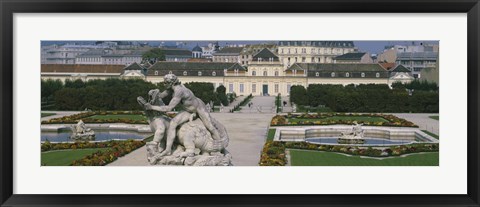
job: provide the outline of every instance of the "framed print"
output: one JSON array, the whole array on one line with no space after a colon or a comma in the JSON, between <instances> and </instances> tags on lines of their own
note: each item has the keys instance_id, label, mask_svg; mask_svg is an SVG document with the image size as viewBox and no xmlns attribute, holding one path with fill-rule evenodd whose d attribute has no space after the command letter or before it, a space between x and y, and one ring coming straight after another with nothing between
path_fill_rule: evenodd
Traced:
<instances>
[{"instance_id":1,"label":"framed print","mask_svg":"<svg viewBox=\"0 0 480 207\"><path fill-rule=\"evenodd\" d=\"M419 1L407 2L385 1L255 1L149 1L137 2L127 0L78 2L50 1L2 1L1 88L1 206L114 206L118 205L135 206L274 206L368 206L372 205L411 206L478 206L478 79L478 1Z\"/></svg>"}]
</instances>

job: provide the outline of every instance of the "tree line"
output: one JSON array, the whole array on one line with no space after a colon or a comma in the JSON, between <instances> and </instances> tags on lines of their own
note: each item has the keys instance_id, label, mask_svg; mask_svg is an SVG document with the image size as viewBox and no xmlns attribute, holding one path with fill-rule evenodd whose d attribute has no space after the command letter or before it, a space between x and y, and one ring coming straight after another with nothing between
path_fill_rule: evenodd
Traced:
<instances>
[{"instance_id":1,"label":"tree line","mask_svg":"<svg viewBox=\"0 0 480 207\"><path fill-rule=\"evenodd\" d=\"M84 81L80 80L67 80L63 83L61 80L41 80L41 93L42 103L53 103L53 107L50 107L49 110L83 110L87 109L94 110L142 110L141 106L137 103L137 97L141 96L147 99L149 90L154 89L158 89L163 92L166 88L162 82L156 84L139 79L117 79L95 80ZM219 86L215 91L213 83L197 82L183 84L191 90L199 98L206 103L213 101L215 105L223 104L228 106L228 102L225 86ZM163 99L166 105L171 101L171 95Z\"/></svg>"},{"instance_id":2,"label":"tree line","mask_svg":"<svg viewBox=\"0 0 480 207\"><path fill-rule=\"evenodd\" d=\"M385 84L365 84L355 85L351 84L346 86L340 85L334 85L312 84L306 88L302 86L292 86L290 94L290 101L298 105L314 107L321 106L329 107L332 110L338 112L377 112L384 113L389 112L406 113L410 112L415 113L438 113L439 109L439 100L438 85L434 83L415 81L407 84L398 83L392 84L392 88Z\"/></svg>"}]
</instances>

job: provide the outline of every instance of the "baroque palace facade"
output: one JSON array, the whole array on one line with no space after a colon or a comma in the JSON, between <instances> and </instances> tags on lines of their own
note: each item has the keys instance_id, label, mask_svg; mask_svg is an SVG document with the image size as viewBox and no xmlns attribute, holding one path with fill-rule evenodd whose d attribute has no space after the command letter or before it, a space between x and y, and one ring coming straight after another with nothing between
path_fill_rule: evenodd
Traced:
<instances>
[{"instance_id":1,"label":"baroque palace facade","mask_svg":"<svg viewBox=\"0 0 480 207\"><path fill-rule=\"evenodd\" d=\"M353 45L346 41L336 43L342 50L336 50L332 54L332 48L318 52L322 45L314 45L306 48L305 53L295 57L295 48L293 54L284 54L290 47L290 52L296 47L293 43L280 43L278 47L278 54L270 49L265 48L254 55L248 65L243 66L238 62L170 62L166 61L158 62L152 65L142 65L134 63L126 67L122 66L102 65L42 65L41 72L42 79L59 79L63 81L67 79L81 79L86 81L92 79L121 78L140 78L155 83L163 81L163 76L170 73L177 75L181 82L208 82L213 83L215 87L222 85L226 87L227 93L235 93L239 95L275 95L279 94L286 95L290 94L290 87L294 85L301 85L306 87L310 84L391 84L396 81L407 82L414 80L410 71L401 65L387 68L381 64L365 63L333 63L333 57L342 53L353 51ZM296 51L302 52L302 47L298 47ZM290 44L295 46L282 45Z\"/></svg>"}]
</instances>

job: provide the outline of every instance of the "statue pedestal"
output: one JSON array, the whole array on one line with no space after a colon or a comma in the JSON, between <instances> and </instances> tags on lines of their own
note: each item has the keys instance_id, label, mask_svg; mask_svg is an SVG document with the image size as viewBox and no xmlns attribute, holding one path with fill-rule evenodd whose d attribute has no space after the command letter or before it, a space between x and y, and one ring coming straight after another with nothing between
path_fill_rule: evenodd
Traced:
<instances>
[{"instance_id":1,"label":"statue pedestal","mask_svg":"<svg viewBox=\"0 0 480 207\"><path fill-rule=\"evenodd\" d=\"M219 152L215 152L199 154L200 150L196 150L194 156L184 156L185 151L184 147L180 145L174 146L174 152L170 155L159 157L160 153L158 150L158 145L150 141L147 145L147 158L150 164L155 165L169 165L192 166L232 166L232 155L225 150L224 149L223 153Z\"/></svg>"}]
</instances>

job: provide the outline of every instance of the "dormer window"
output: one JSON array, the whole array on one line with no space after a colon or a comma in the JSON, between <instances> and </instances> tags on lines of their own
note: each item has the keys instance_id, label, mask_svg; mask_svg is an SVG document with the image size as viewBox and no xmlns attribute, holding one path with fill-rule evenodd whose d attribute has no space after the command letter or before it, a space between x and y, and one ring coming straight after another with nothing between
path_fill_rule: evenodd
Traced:
<instances>
[{"instance_id":1,"label":"dormer window","mask_svg":"<svg viewBox=\"0 0 480 207\"><path fill-rule=\"evenodd\" d=\"M361 73L361 77L364 78L365 77L365 73Z\"/></svg>"},{"instance_id":2,"label":"dormer window","mask_svg":"<svg viewBox=\"0 0 480 207\"><path fill-rule=\"evenodd\" d=\"M155 75L158 75L159 74L158 71L155 71Z\"/></svg>"},{"instance_id":3,"label":"dormer window","mask_svg":"<svg viewBox=\"0 0 480 207\"><path fill-rule=\"evenodd\" d=\"M319 72L316 72L315 75L317 77L319 77Z\"/></svg>"},{"instance_id":4,"label":"dormer window","mask_svg":"<svg viewBox=\"0 0 480 207\"><path fill-rule=\"evenodd\" d=\"M202 72L200 70L198 73L198 76L202 76Z\"/></svg>"},{"instance_id":5,"label":"dormer window","mask_svg":"<svg viewBox=\"0 0 480 207\"><path fill-rule=\"evenodd\" d=\"M335 72L332 72L331 75L331 77L335 77Z\"/></svg>"},{"instance_id":6,"label":"dormer window","mask_svg":"<svg viewBox=\"0 0 480 207\"><path fill-rule=\"evenodd\" d=\"M216 76L216 72L214 70L212 73L212 76Z\"/></svg>"},{"instance_id":7,"label":"dormer window","mask_svg":"<svg viewBox=\"0 0 480 207\"><path fill-rule=\"evenodd\" d=\"M380 73L376 73L376 77L379 78L380 77Z\"/></svg>"},{"instance_id":8,"label":"dormer window","mask_svg":"<svg viewBox=\"0 0 480 207\"><path fill-rule=\"evenodd\" d=\"M346 77L350 77L350 74L347 72L345 75Z\"/></svg>"},{"instance_id":9,"label":"dormer window","mask_svg":"<svg viewBox=\"0 0 480 207\"><path fill-rule=\"evenodd\" d=\"M184 71L183 74L185 76L189 75L188 74L187 71Z\"/></svg>"}]
</instances>

